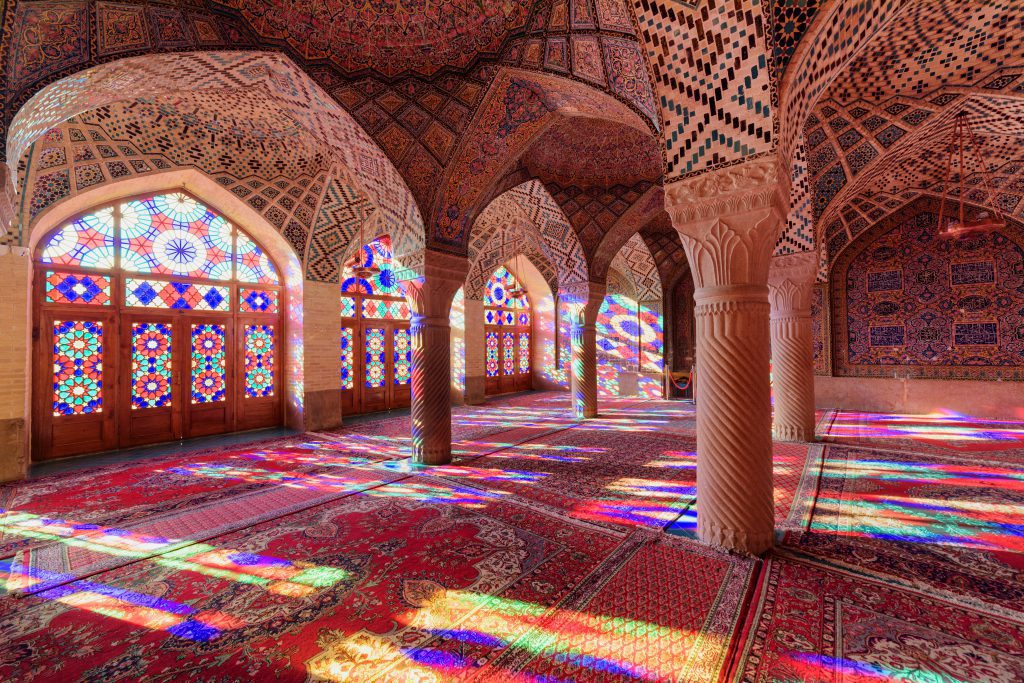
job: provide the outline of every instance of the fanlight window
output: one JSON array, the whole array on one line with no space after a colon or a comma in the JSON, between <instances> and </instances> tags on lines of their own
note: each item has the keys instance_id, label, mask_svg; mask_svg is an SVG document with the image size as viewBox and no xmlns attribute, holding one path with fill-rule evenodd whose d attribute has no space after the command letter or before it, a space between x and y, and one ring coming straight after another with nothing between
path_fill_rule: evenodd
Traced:
<instances>
[{"instance_id":1,"label":"fanlight window","mask_svg":"<svg viewBox=\"0 0 1024 683\"><path fill-rule=\"evenodd\" d=\"M42 249L41 262L58 266L106 270L118 269L130 273L223 281L236 280L243 283L278 285L280 281L276 269L261 249L247 235L194 199L180 192L132 200L85 215L52 234Z\"/></svg>"}]
</instances>

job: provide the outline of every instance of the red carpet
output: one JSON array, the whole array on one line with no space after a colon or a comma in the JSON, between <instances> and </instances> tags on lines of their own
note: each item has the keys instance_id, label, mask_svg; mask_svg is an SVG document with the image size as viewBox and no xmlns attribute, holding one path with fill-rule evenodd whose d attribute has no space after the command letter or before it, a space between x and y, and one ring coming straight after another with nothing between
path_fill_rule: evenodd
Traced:
<instances>
[{"instance_id":1,"label":"red carpet","mask_svg":"<svg viewBox=\"0 0 1024 683\"><path fill-rule=\"evenodd\" d=\"M337 432L99 468L5 486L0 521L0 578L10 595L0 596L0 679L117 681L242 680L604 681L829 680L1020 680L1024 593L1024 477L1020 449L985 447L969 453L910 439L905 451L816 444L774 444L775 509L780 548L759 561L738 558L668 534L693 534L696 461L692 406L676 402L603 400L600 418L577 423L569 417L566 394L530 394L456 411L455 464L424 468L408 462L408 418L363 423Z\"/></svg>"},{"instance_id":2,"label":"red carpet","mask_svg":"<svg viewBox=\"0 0 1024 683\"><path fill-rule=\"evenodd\" d=\"M902 587L777 553L766 563L744 635L745 642L736 671L737 681L825 681L866 683L884 681L1024 681L1024 620L1021 613L967 605L932 591Z\"/></svg>"},{"instance_id":3,"label":"red carpet","mask_svg":"<svg viewBox=\"0 0 1024 683\"><path fill-rule=\"evenodd\" d=\"M1019 462L1024 451L1024 422L974 419L953 413L941 413L926 415L906 415L837 411L831 411L819 425L819 434L825 440L839 444L919 452L933 454L981 454L991 457L1011 458Z\"/></svg>"}]
</instances>

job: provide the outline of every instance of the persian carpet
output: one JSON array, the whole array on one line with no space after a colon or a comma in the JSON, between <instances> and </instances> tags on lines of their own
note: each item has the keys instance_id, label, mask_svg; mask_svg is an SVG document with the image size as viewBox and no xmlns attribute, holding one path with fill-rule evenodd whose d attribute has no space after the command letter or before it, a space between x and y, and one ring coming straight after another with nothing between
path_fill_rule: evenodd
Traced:
<instances>
[{"instance_id":1,"label":"persian carpet","mask_svg":"<svg viewBox=\"0 0 1024 683\"><path fill-rule=\"evenodd\" d=\"M915 681L1024 681L1024 619L1022 613L950 598L930 590L898 585L776 552L766 561L744 632L743 643L735 669L735 681L876 682L882 680Z\"/></svg>"},{"instance_id":2,"label":"persian carpet","mask_svg":"<svg viewBox=\"0 0 1024 683\"><path fill-rule=\"evenodd\" d=\"M950 413L919 415L882 414L846 411L834 411L820 426L820 436L829 442L890 450L900 450L942 455L967 454L1024 463L1024 422L1010 421L982 420Z\"/></svg>"}]
</instances>

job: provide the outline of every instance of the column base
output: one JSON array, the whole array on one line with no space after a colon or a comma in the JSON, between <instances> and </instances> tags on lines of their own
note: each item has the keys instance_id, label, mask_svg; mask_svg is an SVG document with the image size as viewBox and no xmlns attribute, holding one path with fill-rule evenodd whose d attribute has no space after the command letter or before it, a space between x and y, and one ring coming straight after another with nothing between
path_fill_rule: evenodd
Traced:
<instances>
[{"instance_id":1,"label":"column base","mask_svg":"<svg viewBox=\"0 0 1024 683\"><path fill-rule=\"evenodd\" d=\"M414 444L412 448L412 462L424 465L443 465L450 464L452 460L451 448L429 448L422 446L418 446Z\"/></svg>"},{"instance_id":2,"label":"column base","mask_svg":"<svg viewBox=\"0 0 1024 683\"><path fill-rule=\"evenodd\" d=\"M773 436L775 440L787 442L810 442L815 440L815 431L813 426L809 427L794 425L773 425Z\"/></svg>"},{"instance_id":3,"label":"column base","mask_svg":"<svg viewBox=\"0 0 1024 683\"><path fill-rule=\"evenodd\" d=\"M753 555L759 555L774 547L774 529L764 533L757 533L753 534L745 530L730 529L723 527L701 517L698 508L698 534L701 541L714 547L736 552Z\"/></svg>"}]
</instances>

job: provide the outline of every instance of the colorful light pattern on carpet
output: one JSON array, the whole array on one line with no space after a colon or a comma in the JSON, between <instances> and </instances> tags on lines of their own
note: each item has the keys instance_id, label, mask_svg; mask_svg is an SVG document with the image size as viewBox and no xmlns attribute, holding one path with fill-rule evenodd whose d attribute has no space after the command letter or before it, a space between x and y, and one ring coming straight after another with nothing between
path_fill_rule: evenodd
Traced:
<instances>
[{"instance_id":1,"label":"colorful light pattern on carpet","mask_svg":"<svg viewBox=\"0 0 1024 683\"><path fill-rule=\"evenodd\" d=\"M0 677L122 678L153 677L184 667L205 678L560 681L841 680L845 681L1020 680L1024 675L1024 546L1024 482L1020 454L999 438L966 461L956 448L919 452L827 445L775 444L776 514L781 546L760 564L659 532L694 525L698 494L694 408L688 404L602 399L601 419L575 423L565 393L518 396L452 411L457 457L452 466L424 467L408 460L409 418L368 421L331 434L314 434L207 454L87 471L5 487L0 523L0 583L25 597L0 596L0 623L11 649L0 661ZM211 538L172 531L193 526L220 530ZM82 655L71 660L59 656L70 646Z\"/></svg>"}]
</instances>

